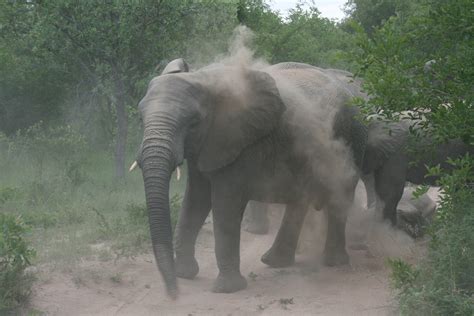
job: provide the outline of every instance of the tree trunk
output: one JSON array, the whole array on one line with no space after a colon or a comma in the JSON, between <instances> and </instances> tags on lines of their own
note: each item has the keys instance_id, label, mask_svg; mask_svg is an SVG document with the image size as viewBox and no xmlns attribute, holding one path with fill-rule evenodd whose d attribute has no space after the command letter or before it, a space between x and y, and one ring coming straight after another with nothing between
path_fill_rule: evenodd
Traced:
<instances>
[{"instance_id":1,"label":"tree trunk","mask_svg":"<svg viewBox=\"0 0 474 316\"><path fill-rule=\"evenodd\" d=\"M115 104L117 119L117 131L115 149L115 173L117 178L124 178L125 174L125 166L126 150L128 127L128 118L127 114L125 93L122 81L118 81L116 84L115 100Z\"/></svg>"}]
</instances>

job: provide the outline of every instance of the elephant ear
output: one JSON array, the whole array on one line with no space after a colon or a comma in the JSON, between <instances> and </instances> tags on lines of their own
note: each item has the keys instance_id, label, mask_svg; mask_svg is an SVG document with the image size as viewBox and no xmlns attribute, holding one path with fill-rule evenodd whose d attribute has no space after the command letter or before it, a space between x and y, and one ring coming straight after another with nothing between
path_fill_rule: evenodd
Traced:
<instances>
[{"instance_id":1,"label":"elephant ear","mask_svg":"<svg viewBox=\"0 0 474 316\"><path fill-rule=\"evenodd\" d=\"M228 88L219 88L215 95L213 112L206 136L200 150L198 160L198 166L201 171L212 171L225 166L233 162L245 148L271 133L279 123L282 115L286 108L281 99L274 79L268 74L263 72L246 70L243 75L243 84L239 80L231 83Z\"/></svg>"},{"instance_id":2,"label":"elephant ear","mask_svg":"<svg viewBox=\"0 0 474 316\"><path fill-rule=\"evenodd\" d=\"M161 75L169 74L174 73L189 72L189 67L185 60L182 58L178 58L168 63L167 65L162 72Z\"/></svg>"}]
</instances>

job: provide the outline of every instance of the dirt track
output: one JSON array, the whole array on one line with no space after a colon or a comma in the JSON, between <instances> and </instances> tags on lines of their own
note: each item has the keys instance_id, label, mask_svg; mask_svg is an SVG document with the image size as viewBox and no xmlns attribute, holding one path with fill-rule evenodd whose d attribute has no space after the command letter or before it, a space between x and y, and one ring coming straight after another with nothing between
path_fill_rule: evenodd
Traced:
<instances>
[{"instance_id":1,"label":"dirt track","mask_svg":"<svg viewBox=\"0 0 474 316\"><path fill-rule=\"evenodd\" d=\"M351 216L348 226L347 241L351 262L349 266L331 268L318 264L314 257L298 255L296 265L285 269L272 269L260 262L260 256L271 246L276 230L274 226L270 235L257 236L242 231L241 254L241 269L249 284L247 289L233 294L217 294L209 292L217 271L213 246L212 223L205 224L199 238L196 252L201 271L195 280L179 280L180 296L177 301L170 301L165 295L162 282L151 255L140 256L134 260L122 260L115 264L108 262L84 262L80 268L85 272L79 279L71 273L58 273L48 276L47 281L37 284L31 306L52 315L392 315L396 313L396 306L389 287L388 271L384 264L385 257L389 254L398 256L411 257L422 249L406 236L398 233L389 235L383 226L369 229L366 219L369 214L360 208ZM308 246L314 247L317 258L322 249L323 240L318 232L315 240L305 240L302 244L303 252L307 253ZM358 250L362 240L369 249ZM306 228L306 237L315 227Z\"/></svg>"}]
</instances>

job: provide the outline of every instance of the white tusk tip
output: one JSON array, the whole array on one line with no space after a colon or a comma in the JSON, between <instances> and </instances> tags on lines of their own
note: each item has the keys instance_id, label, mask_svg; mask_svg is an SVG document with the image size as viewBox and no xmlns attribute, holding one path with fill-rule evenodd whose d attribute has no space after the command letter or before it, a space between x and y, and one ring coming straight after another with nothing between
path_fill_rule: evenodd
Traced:
<instances>
[{"instance_id":1,"label":"white tusk tip","mask_svg":"<svg viewBox=\"0 0 474 316\"><path fill-rule=\"evenodd\" d=\"M178 181L179 181L181 177L181 173L179 165L176 170L177 174L176 172L176 177Z\"/></svg>"},{"instance_id":2,"label":"white tusk tip","mask_svg":"<svg viewBox=\"0 0 474 316\"><path fill-rule=\"evenodd\" d=\"M137 161L134 161L130 167L129 170L129 172L132 172L138 165Z\"/></svg>"}]
</instances>

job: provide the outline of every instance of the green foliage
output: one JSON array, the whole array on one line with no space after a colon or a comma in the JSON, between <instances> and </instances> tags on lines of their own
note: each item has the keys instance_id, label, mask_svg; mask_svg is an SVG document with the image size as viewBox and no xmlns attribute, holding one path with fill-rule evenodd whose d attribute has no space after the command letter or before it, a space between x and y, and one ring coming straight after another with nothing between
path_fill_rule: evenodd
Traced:
<instances>
[{"instance_id":1,"label":"green foliage","mask_svg":"<svg viewBox=\"0 0 474 316\"><path fill-rule=\"evenodd\" d=\"M45 127L41 120L24 131L18 131L14 139L14 149L11 154L17 155L22 154L34 159L37 166L38 176L41 178L43 171L43 167L46 160L50 161L59 169L64 171L66 177L75 185L80 184L83 180L80 167L84 162L85 157L83 155L86 145L84 137L74 130L70 125L50 127Z\"/></svg>"},{"instance_id":2,"label":"green foliage","mask_svg":"<svg viewBox=\"0 0 474 316\"><path fill-rule=\"evenodd\" d=\"M400 260L395 260L390 262L392 270L392 279L394 287L397 291L402 315L472 315L474 311L474 277L472 273L474 262L474 233L472 229L474 225L474 195L471 188L459 186L465 179L461 165L453 174L442 178L441 182L455 184L447 188L444 193L446 197L442 200L442 204L437 211L434 221L430 229L431 241L429 245L429 253L422 263L415 267L407 264ZM471 174L473 165L471 165Z\"/></svg>"},{"instance_id":3,"label":"green foliage","mask_svg":"<svg viewBox=\"0 0 474 316\"><path fill-rule=\"evenodd\" d=\"M0 38L5 40L0 46L0 88L0 129L10 134L20 128L25 128L43 119L49 123L63 113L72 113L68 121L73 121L87 131L93 127L95 132L105 133L105 145L115 144L116 174L124 177L124 162L127 137L128 113L136 113L128 108L138 103L157 65L163 65L173 58L184 56L194 62L207 62L226 47L227 40L236 24L236 4L216 1L116 1L101 2L60 0L62 1L9 1L0 5ZM81 118L83 122L77 123L76 116ZM69 105L61 109L60 105ZM88 134L94 138L96 134Z\"/></svg>"},{"instance_id":4,"label":"green foliage","mask_svg":"<svg viewBox=\"0 0 474 316\"><path fill-rule=\"evenodd\" d=\"M420 0L415 1L411 0L348 0L345 5L345 11L348 16L347 20L354 21L360 24L363 28L366 34L372 34L374 30L380 27L393 16L398 16L404 18L415 11L420 10L420 6L417 4L421 2Z\"/></svg>"},{"instance_id":5,"label":"green foliage","mask_svg":"<svg viewBox=\"0 0 474 316\"><path fill-rule=\"evenodd\" d=\"M8 201L15 199L19 194L19 190L16 188L7 187L3 188L0 188L0 206Z\"/></svg>"},{"instance_id":6,"label":"green foliage","mask_svg":"<svg viewBox=\"0 0 474 316\"><path fill-rule=\"evenodd\" d=\"M359 68L358 74L364 77L366 90L371 97L369 101L361 106L367 114L376 113L384 119L398 119L402 116L417 123L411 131L419 136L428 137L434 145L450 140L460 140L469 146L474 146L474 117L473 112L474 90L473 62L474 58L474 39L472 35L472 22L474 18L474 3L470 1L451 1L429 0L417 3L419 10L393 16L373 29L369 36L360 26L357 31L357 43L359 48L354 55ZM393 283L398 292L402 314L413 315L474 315L474 278L472 272L474 268L474 191L472 187L474 180L474 157L467 155L456 160L448 159L451 171L435 166L429 166L430 176L440 176L438 183L442 190L441 202L429 231L431 239L427 258L417 266L412 267L400 261L391 261ZM416 149L429 146L419 142L417 137ZM352 1L358 4L366 1ZM422 194L422 188L415 193Z\"/></svg>"},{"instance_id":7,"label":"green foliage","mask_svg":"<svg viewBox=\"0 0 474 316\"><path fill-rule=\"evenodd\" d=\"M14 308L25 302L29 296L33 278L31 274L24 272L26 268L31 265L31 261L35 255L35 251L30 247L25 239L25 235L27 232L27 228L20 217L16 217L11 215L0 213L0 306L0 311Z\"/></svg>"},{"instance_id":8,"label":"green foliage","mask_svg":"<svg viewBox=\"0 0 474 316\"><path fill-rule=\"evenodd\" d=\"M395 17L390 19L369 38L359 29L357 42L360 49L355 57L359 66L358 74L363 75L365 82L365 88L371 97L367 105L368 112L376 112L389 118L397 116L400 111L410 110L412 119L426 118L418 124L429 131L437 142L442 142L451 139L460 138L467 144L474 144L474 117L472 113L474 94L472 87L474 83L473 69L474 51L474 40L467 21L474 20L474 6L472 1L456 1L448 2L431 0L424 9L406 19ZM435 61L428 65L424 65L430 60Z\"/></svg>"},{"instance_id":9,"label":"green foliage","mask_svg":"<svg viewBox=\"0 0 474 316\"><path fill-rule=\"evenodd\" d=\"M238 16L239 22L246 25L256 32L255 46L257 55L262 56L270 63L293 61L308 63L316 66L349 69L351 65L344 56L344 52L351 50L353 44L350 35L339 28L336 23L326 18L321 17L319 10L313 5L306 9L300 2L290 11L290 15L285 21L268 7L263 1L241 0L239 4Z\"/></svg>"}]
</instances>

